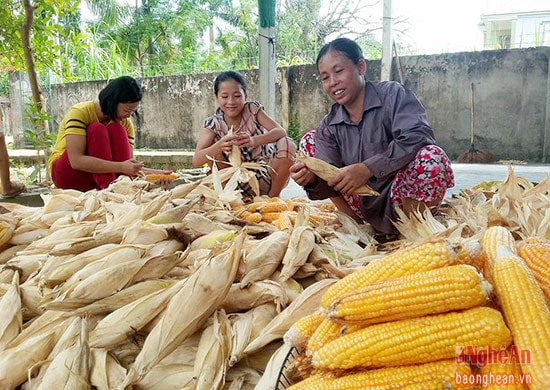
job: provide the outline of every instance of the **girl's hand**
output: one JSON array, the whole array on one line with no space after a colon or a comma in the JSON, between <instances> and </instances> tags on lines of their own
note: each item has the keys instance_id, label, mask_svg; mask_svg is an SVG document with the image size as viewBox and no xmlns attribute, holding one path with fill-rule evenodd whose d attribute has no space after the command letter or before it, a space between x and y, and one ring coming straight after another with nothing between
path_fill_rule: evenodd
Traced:
<instances>
[{"instance_id":1,"label":"girl's hand","mask_svg":"<svg viewBox=\"0 0 550 390\"><path fill-rule=\"evenodd\" d=\"M231 152L233 144L237 145L237 140L240 136L237 134L228 134L224 136L218 141L219 145L220 143L221 151L227 154Z\"/></svg>"},{"instance_id":2,"label":"girl's hand","mask_svg":"<svg viewBox=\"0 0 550 390\"><path fill-rule=\"evenodd\" d=\"M246 147L250 148L254 146L255 142L254 143L254 138L250 134L244 133L237 133L234 142L239 148Z\"/></svg>"}]
</instances>

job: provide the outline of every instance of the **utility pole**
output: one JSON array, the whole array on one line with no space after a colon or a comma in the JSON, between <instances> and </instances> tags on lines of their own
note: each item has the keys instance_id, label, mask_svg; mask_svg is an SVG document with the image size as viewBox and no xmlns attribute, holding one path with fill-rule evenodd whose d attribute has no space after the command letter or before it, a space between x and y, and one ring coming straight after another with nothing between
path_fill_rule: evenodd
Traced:
<instances>
[{"instance_id":1,"label":"utility pole","mask_svg":"<svg viewBox=\"0 0 550 390\"><path fill-rule=\"evenodd\" d=\"M259 16L259 52L260 56L259 69L259 77L260 101L264 106L267 114L273 118L275 115L275 73L276 69L275 62L275 36L276 32L275 27L275 4L276 0L258 0Z\"/></svg>"},{"instance_id":2,"label":"utility pole","mask_svg":"<svg viewBox=\"0 0 550 390\"><path fill-rule=\"evenodd\" d=\"M392 63L393 34L393 17L392 0L384 0L383 7L383 23L382 50L381 73L381 80L390 80L391 75Z\"/></svg>"}]
</instances>

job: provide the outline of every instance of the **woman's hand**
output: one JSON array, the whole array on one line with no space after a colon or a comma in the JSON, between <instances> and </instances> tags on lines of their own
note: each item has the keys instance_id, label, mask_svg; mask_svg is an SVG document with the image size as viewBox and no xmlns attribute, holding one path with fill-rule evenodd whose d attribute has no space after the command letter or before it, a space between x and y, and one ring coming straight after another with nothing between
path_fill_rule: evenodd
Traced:
<instances>
[{"instance_id":1,"label":"woman's hand","mask_svg":"<svg viewBox=\"0 0 550 390\"><path fill-rule=\"evenodd\" d=\"M307 168L303 162L295 162L289 169L291 178L299 185L303 187L307 185L316 183L317 176L314 174Z\"/></svg>"},{"instance_id":2,"label":"woman's hand","mask_svg":"<svg viewBox=\"0 0 550 390\"><path fill-rule=\"evenodd\" d=\"M341 168L340 169L340 173L331 179L327 181L327 184L333 188L333 189L342 193L352 193L356 189L365 184L373 175L369 168L364 163L357 163Z\"/></svg>"}]
</instances>

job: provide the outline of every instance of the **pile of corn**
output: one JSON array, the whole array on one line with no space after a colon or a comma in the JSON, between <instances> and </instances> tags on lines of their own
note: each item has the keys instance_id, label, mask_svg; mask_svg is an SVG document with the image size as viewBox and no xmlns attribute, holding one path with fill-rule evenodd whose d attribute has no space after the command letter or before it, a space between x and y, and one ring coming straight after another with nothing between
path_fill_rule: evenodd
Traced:
<instances>
[{"instance_id":1,"label":"pile of corn","mask_svg":"<svg viewBox=\"0 0 550 390\"><path fill-rule=\"evenodd\" d=\"M290 382L297 382L288 389L391 389L398 388L431 389L474 388L475 378L495 377L497 367L510 385L510 375L518 383L525 379L535 389L550 388L550 295L545 294L550 286L550 242L534 239L516 243L511 231L501 226L488 227L481 238L478 251L474 242L457 249L444 239L433 239L398 250L370 263L361 270L347 276L332 285L322 297L319 310L297 321L284 336L285 343L299 352L285 372ZM528 351L529 358L504 360L502 353L512 351ZM486 362L496 363L493 368Z\"/></svg>"},{"instance_id":2,"label":"pile of corn","mask_svg":"<svg viewBox=\"0 0 550 390\"><path fill-rule=\"evenodd\" d=\"M211 176L163 190L142 179L120 178L106 190L85 192L52 190L41 209L10 203L0 203L0 389L255 389L262 390L276 388L289 347L285 340L303 352L295 361L295 378L305 381L321 376L332 379L343 372L321 353L323 340L319 339L314 353L305 346L315 338L295 328L311 316L319 324L349 320L350 324L336 342L356 330L434 317L433 330L442 322L452 325L478 321L477 330L453 333L455 338L466 332L469 345L481 339L488 345L517 345L535 351L528 338L517 337L515 327L522 329L521 314L508 314L500 300L496 262L492 276L486 273L481 235L499 218L509 221L515 240L538 245L550 236L550 214L548 182L509 196L467 193L449 211L447 221L435 221L424 215L400 224L404 240L380 245L370 233L350 218L334 212L327 204L259 197L247 202L237 188L238 182L253 181L246 165L217 171L214 164ZM344 287L352 279L359 286L386 281L385 289L393 289L389 280L399 277L408 278L405 291L426 290L414 275L423 270L401 265L418 263L401 256L402 251L412 253L424 247L423 258L432 272L448 266L469 276L470 288L445 273L429 275L444 285L452 283L471 290L469 298L445 299L444 310L430 297L415 317L401 320L402 311L356 318L346 312L361 302L362 296L350 297L350 301L332 299L354 292ZM387 262L394 259L367 282L363 281L364 270ZM483 325L498 326L499 331L484 336ZM533 274L543 282L548 268L540 265L540 274ZM367 372L379 371L380 363L372 360ZM517 260L523 245L509 246ZM438 334L429 332L444 343L453 335ZM490 308L487 303L496 293L499 301ZM364 292L376 301L377 289ZM532 297L524 295L519 302L531 302ZM375 328L366 343L379 335ZM507 317L521 318L516 326ZM395 327L392 331L402 335L404 328ZM522 321L533 321L534 311ZM521 208L512 196L520 196ZM453 295L443 288L443 297ZM475 213L471 221L463 216ZM339 225L330 224L337 217ZM389 340L374 342L383 345Z\"/></svg>"},{"instance_id":3,"label":"pile of corn","mask_svg":"<svg viewBox=\"0 0 550 390\"><path fill-rule=\"evenodd\" d=\"M297 319L315 310L322 294L338 278L330 272L350 272L364 264L351 260L375 254L375 240L348 220L338 232L326 224L337 216L326 204L316 204L300 199L290 201L261 197L246 202L213 175L197 181L181 184L165 191L143 179L132 180L122 177L105 190L84 192L56 189L44 198L45 207L37 208L11 203L1 203L0 231L0 389L68 389L94 387L100 389L214 389L218 388L251 389L257 385L273 352L283 345L282 336ZM243 211L253 210L264 217L256 223L242 218ZM265 222L272 213L278 214L279 218Z\"/></svg>"}]
</instances>

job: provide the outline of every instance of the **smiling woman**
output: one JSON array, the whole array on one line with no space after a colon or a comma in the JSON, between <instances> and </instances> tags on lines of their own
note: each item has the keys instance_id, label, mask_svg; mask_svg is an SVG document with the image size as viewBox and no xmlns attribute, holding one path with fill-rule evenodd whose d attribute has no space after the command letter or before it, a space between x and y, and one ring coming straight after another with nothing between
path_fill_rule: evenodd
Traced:
<instances>
[{"instance_id":1,"label":"smiling woman","mask_svg":"<svg viewBox=\"0 0 550 390\"><path fill-rule=\"evenodd\" d=\"M84 191L107 188L119 175L136 176L144 169L142 163L132 158L135 132L131 116L135 115L142 98L142 87L136 79L128 76L123 76L109 82L100 92L97 100L77 103L68 110L59 127L57 139L50 157L48 166L52 180L58 188ZM156 171L148 170L149 173L170 173L170 171Z\"/></svg>"}]
</instances>

